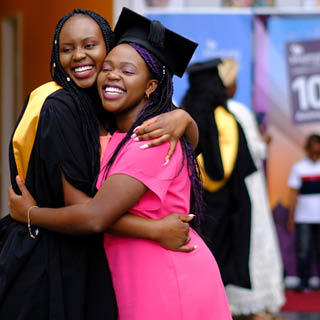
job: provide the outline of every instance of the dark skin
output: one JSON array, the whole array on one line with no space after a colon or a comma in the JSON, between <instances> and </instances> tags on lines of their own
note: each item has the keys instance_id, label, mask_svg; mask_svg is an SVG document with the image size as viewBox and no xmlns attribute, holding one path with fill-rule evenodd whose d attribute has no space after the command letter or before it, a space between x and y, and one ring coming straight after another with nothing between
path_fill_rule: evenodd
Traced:
<instances>
[{"instance_id":1,"label":"dark skin","mask_svg":"<svg viewBox=\"0 0 320 320\"><path fill-rule=\"evenodd\" d=\"M106 53L105 43L99 26L94 20L87 16L79 15L75 15L68 20L62 28L59 37L59 56L61 64L65 71L79 88L88 88L95 84L99 72L103 63ZM185 247L184 244L189 240L188 231L189 228L188 223L192 218L184 215L174 214L170 217L165 218L157 221L127 214L125 214L112 226L108 230L108 232L154 240L167 248L174 250L191 251L193 247ZM168 160L173 153L179 139L181 135L185 133L194 147L197 145L198 135L197 127L192 119L188 114L181 110L176 110L168 114L159 116L146 122L135 131L136 136L132 138L141 140L150 139L155 139L147 143L148 147L155 146L170 140L170 148L164 162ZM90 198L85 194L75 188L67 182L62 175L65 205L88 202ZM108 133L101 129L101 134L105 135Z\"/></svg>"},{"instance_id":2,"label":"dark skin","mask_svg":"<svg viewBox=\"0 0 320 320\"><path fill-rule=\"evenodd\" d=\"M87 234L106 231L127 211L143 196L148 189L143 183L129 176L121 174L116 174L111 176L107 179L94 198L88 201L78 191L75 198L75 192L68 185L66 189L66 203L82 202L82 204L74 205L60 209L32 208L32 220L33 224L58 232L70 234ZM114 64L113 70L110 72L107 67L105 71L101 72L101 76L102 80L98 81L98 87L100 87L100 95L103 100L104 107L108 110L115 113L118 127L120 131L125 132L130 128L134 119L140 112L146 103L145 96L149 96L157 87L157 80L153 79L149 80L150 75L147 66L134 49L127 45L122 45L115 48L118 48L129 47L132 51L129 55L125 55L120 49L113 49L108 56ZM36 204L19 178L17 182L22 192L22 196L16 196L11 188L10 193L10 205L12 218L25 223L27 217L24 208ZM123 86L125 94L116 99L109 100L104 97L105 93L100 82L117 83L117 86ZM133 76L124 76L121 66L120 58L131 62L139 72ZM165 247L167 239L159 240L156 232L147 226L152 240L155 236L158 242ZM193 246L187 247L179 247L173 249L181 251L191 251ZM153 220L153 223L161 224L161 219L157 220ZM151 222L147 219L141 218L146 224ZM138 236L136 230L132 236ZM125 48L124 52L128 52L128 48ZM134 231L132 225L129 230ZM170 216L162 219L171 219ZM129 219L135 219L138 217L131 217ZM117 233L117 228L112 230ZM133 84L139 84L135 88ZM193 217L189 216L188 221ZM83 198L79 200L78 196ZM107 65L111 62L108 60ZM70 194L71 202L68 195ZM104 205L108 202L108 206ZM135 60L131 57L134 56Z\"/></svg>"},{"instance_id":3,"label":"dark skin","mask_svg":"<svg viewBox=\"0 0 320 320\"><path fill-rule=\"evenodd\" d=\"M186 246L185 243L189 242L189 227L188 223L193 219L193 215L183 215L176 213L171 214L161 219L153 220L134 215L128 213L124 215L109 227L105 232L118 235L124 235L130 237L149 239L155 241L165 248L176 251L186 252L190 252L194 250L194 246ZM66 205L86 203L92 199L81 191L72 186L63 176L62 182L63 180L64 196ZM73 233L72 229L66 229L62 230L55 230L64 233ZM19 184L19 188L23 188L22 181L17 177L17 181Z\"/></svg>"}]
</instances>

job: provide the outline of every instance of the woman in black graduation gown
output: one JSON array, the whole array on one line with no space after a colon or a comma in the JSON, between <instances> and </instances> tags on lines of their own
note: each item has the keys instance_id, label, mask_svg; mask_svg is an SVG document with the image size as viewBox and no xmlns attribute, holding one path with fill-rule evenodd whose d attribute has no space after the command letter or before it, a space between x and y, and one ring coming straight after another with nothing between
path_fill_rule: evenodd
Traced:
<instances>
[{"instance_id":1,"label":"woman in black graduation gown","mask_svg":"<svg viewBox=\"0 0 320 320\"><path fill-rule=\"evenodd\" d=\"M251 287L249 272L250 231L251 225L251 204L247 188L245 184L245 178L256 170L255 166L249 151L243 130L232 114L228 112L226 104L227 100L226 89L220 79L217 66L221 62L220 58L193 64L188 69L190 86L184 98L183 106L197 122L199 129L199 143L198 150L200 154L199 158L204 186L205 216L202 225L202 232L204 239L214 255L218 263L224 284L232 284L247 288Z\"/></svg>"},{"instance_id":2,"label":"woman in black graduation gown","mask_svg":"<svg viewBox=\"0 0 320 320\"><path fill-rule=\"evenodd\" d=\"M10 143L10 159L11 181L14 191L19 192L15 180L17 174L24 179L27 186L40 205L50 207L60 207L79 199L64 193L66 184L91 197L96 193L95 183L99 170L100 145L99 141L100 127L109 116L103 112L96 91L95 80L105 56L112 46L112 32L107 21L97 14L87 10L76 9L58 22L54 36L51 63L53 81L43 85L32 92L27 99L18 121ZM102 235L79 237L61 235L45 230L40 230L15 222L8 216L0 221L0 320L24 319L78 319L116 319L117 313L113 289L103 248ZM169 224L177 231L177 239L183 244L187 237L187 226L176 214ZM74 38L65 42L61 41L62 35L73 33L71 21L78 24ZM141 229L137 236L150 236ZM78 40L74 40L78 34L82 35L89 34ZM189 118L180 128L191 123ZM74 59L67 58L73 51Z\"/></svg>"}]
</instances>

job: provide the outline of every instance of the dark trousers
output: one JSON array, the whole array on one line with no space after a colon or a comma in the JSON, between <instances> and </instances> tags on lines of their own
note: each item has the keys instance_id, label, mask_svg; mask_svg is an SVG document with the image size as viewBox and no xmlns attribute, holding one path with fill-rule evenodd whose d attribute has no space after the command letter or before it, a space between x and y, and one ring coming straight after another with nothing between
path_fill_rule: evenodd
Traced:
<instances>
[{"instance_id":1,"label":"dark trousers","mask_svg":"<svg viewBox=\"0 0 320 320\"><path fill-rule=\"evenodd\" d=\"M320 275L320 224L298 223L296 225L297 236L296 240L297 250L297 257L298 275L301 280L300 288L308 288L308 283L311 271L312 259L314 251L316 254L318 271Z\"/></svg>"}]
</instances>

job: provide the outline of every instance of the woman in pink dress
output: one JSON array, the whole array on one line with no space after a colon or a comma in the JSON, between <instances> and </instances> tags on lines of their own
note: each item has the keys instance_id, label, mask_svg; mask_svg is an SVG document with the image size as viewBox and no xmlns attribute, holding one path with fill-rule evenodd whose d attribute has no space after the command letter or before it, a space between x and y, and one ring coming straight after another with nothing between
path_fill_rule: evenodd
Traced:
<instances>
[{"instance_id":1,"label":"woman in pink dress","mask_svg":"<svg viewBox=\"0 0 320 320\"><path fill-rule=\"evenodd\" d=\"M131 139L135 128L150 117L172 110L172 74L182 75L196 47L195 43L165 28L158 21L151 21L124 7L115 29L117 44L106 57L102 70L98 78L98 89L105 109L115 115L118 129L112 136L102 162L101 170L97 185L99 190L93 199L84 204L55 209L32 207L36 204L19 179L18 183L23 196L11 195L13 203L11 214L16 220L35 224L55 231L69 233L90 233L104 231L126 211L144 217L159 219L174 211L187 214L191 211L197 215L197 221L201 212L200 189L195 160L192 155L192 150L185 139L181 140L169 162L163 162L169 148L168 144L145 149L144 143ZM190 243L197 248L191 253L169 251L153 241L106 234L104 242L116 295L120 320L161 320L232 320L219 270L213 256L197 233L191 228L190 233ZM190 209L190 193L192 198Z\"/></svg>"}]
</instances>

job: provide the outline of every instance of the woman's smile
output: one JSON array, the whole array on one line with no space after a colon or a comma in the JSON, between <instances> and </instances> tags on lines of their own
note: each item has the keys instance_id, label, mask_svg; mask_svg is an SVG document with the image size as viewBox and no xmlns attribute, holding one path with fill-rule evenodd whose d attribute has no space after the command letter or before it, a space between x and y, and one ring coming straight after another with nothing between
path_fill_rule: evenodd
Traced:
<instances>
[{"instance_id":1,"label":"woman's smile","mask_svg":"<svg viewBox=\"0 0 320 320\"><path fill-rule=\"evenodd\" d=\"M118 86L110 85L104 85L102 89L103 91L103 98L107 100L114 100L122 98L126 91Z\"/></svg>"},{"instance_id":2,"label":"woman's smile","mask_svg":"<svg viewBox=\"0 0 320 320\"><path fill-rule=\"evenodd\" d=\"M79 66L72 68L72 72L75 78L82 79L89 78L93 74L95 70L94 71L95 66L91 65L79 65Z\"/></svg>"}]
</instances>

